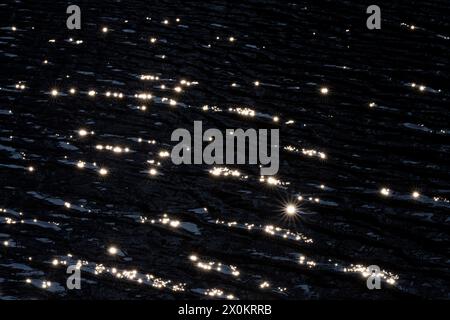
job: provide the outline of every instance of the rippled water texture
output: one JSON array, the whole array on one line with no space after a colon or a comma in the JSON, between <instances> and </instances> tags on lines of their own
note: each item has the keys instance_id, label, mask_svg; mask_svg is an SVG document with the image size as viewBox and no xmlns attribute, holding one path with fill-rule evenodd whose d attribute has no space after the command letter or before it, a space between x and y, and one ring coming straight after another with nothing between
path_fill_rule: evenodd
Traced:
<instances>
[{"instance_id":1,"label":"rippled water texture","mask_svg":"<svg viewBox=\"0 0 450 320\"><path fill-rule=\"evenodd\" d=\"M278 1L251 1L232 4L224 1L193 2L181 1L109 1L97 6L91 1L80 1L83 29L71 31L66 28L66 1L1 1L0 8L0 297L4 299L91 298L122 299L215 299L368 299L416 297L449 298L449 154L449 38L448 1L378 3L382 10L382 30L372 32L366 28L366 6L349 1L329 2L311 1L283 4ZM280 128L280 172L274 177L260 177L258 166L174 166L168 156L173 145L169 137L175 128L192 128L193 120L202 120L204 128ZM367 290L365 267L375 264L382 268L382 290ZM74 264L81 266L82 290L66 290L66 266Z\"/></svg>"}]
</instances>

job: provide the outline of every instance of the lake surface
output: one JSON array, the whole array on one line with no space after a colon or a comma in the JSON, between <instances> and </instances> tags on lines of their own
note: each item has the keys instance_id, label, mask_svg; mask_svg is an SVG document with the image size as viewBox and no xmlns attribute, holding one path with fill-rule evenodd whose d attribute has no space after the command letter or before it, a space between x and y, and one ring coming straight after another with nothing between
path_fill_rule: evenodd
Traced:
<instances>
[{"instance_id":1,"label":"lake surface","mask_svg":"<svg viewBox=\"0 0 450 320\"><path fill-rule=\"evenodd\" d=\"M366 6L343 0L333 6L328 2L302 1L283 4L276 1L251 1L232 4L221 1L202 3L179 1L110 1L106 4L81 3L81 30L67 30L66 1L0 1L0 299L352 299L449 298L450 156L449 72L450 24L444 13L449 1L382 3L382 30L366 29ZM278 128L280 132L280 170L275 177L261 177L256 165L175 165L170 161L171 133L178 128L191 129L197 119L207 128ZM81 269L81 290L66 289L67 266L77 264ZM367 266L376 265L381 269L381 290L367 290Z\"/></svg>"}]
</instances>

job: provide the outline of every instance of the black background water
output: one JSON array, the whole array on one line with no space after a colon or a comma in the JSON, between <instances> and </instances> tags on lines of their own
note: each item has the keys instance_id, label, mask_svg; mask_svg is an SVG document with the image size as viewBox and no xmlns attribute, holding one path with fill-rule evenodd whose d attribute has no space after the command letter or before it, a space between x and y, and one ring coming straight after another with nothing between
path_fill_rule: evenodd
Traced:
<instances>
[{"instance_id":1,"label":"black background water","mask_svg":"<svg viewBox=\"0 0 450 320\"><path fill-rule=\"evenodd\" d=\"M218 1L203 3L180 1L78 1L82 15L82 30L67 30L66 1L3 1L0 5L0 208L6 209L0 215L0 296L5 299L44 298L168 298L220 298L230 294L237 298L300 299L339 298L373 299L409 297L448 298L449 262L449 94L448 63L450 34L447 1L403 1L378 3L382 10L382 30L367 30L367 3L312 1L283 4L276 1L248 1L237 4ZM249 177L215 177L208 172L213 166L174 166L168 158L160 158L159 151L171 149L170 135L175 128L191 128L194 120L202 120L205 127L228 128L280 128L281 147L292 146L301 152L282 150L278 179L290 185L272 186L259 180L259 168L252 166L230 166ZM382 283L382 290L368 290L362 273L349 271L355 266L378 265L395 277L395 284ZM81 290L66 290L65 265L80 259L86 262ZM166 280L160 289L154 281L139 284L133 279L120 278L112 269L137 271ZM269 224L301 234L314 242L283 239L284 231L266 232ZM296 219L286 219L282 212L286 202L297 202L300 213ZM116 154L110 150L96 150L97 144L128 147L132 152ZM179 94L172 90L182 78L196 83ZM258 113L253 117L245 117L227 109L249 107ZM189 258L193 254L206 264L214 260L214 270L205 270ZM176 228L159 221L164 213L182 223ZM156 99L140 102L133 94L150 91ZM96 276L90 268L103 264L108 271ZM159 81L141 81L141 74L159 75ZM124 93L123 99L104 97L107 91ZM158 100L163 97L177 99L177 107ZM226 273L228 265L237 266L239 276ZM78 135L80 128L96 133L83 138ZM107 254L110 245L120 249L120 255ZM211 289L220 289L224 295L203 295ZM307 149L324 153L326 160L314 153L309 157ZM108 168L107 176L97 174L100 167ZM159 175L149 176L148 169L156 167ZM84 170L76 167L78 160L88 164ZM381 188L390 188L389 197L380 193ZM51 281L51 288L42 288L42 281ZM256 225L255 230L246 230L245 223ZM215 221L238 222L237 227ZM172 287L183 282L184 292ZM327 96L320 93L321 86L329 89ZM94 98L87 95L89 89L98 92ZM58 97L51 96L51 89L58 89ZM414 190L421 192L418 198L411 197ZM69 91L73 86L78 92L72 96ZM214 271L220 261L222 271ZM145 104L147 111L136 109ZM161 166L146 162L153 159ZM140 216L149 218L141 224Z\"/></svg>"}]
</instances>

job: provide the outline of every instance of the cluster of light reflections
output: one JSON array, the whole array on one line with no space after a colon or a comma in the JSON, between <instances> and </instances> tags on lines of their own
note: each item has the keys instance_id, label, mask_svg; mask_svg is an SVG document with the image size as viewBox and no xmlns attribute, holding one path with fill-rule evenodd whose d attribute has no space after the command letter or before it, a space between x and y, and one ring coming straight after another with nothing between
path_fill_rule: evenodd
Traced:
<instances>
[{"instance_id":1,"label":"cluster of light reflections","mask_svg":"<svg viewBox=\"0 0 450 320\"><path fill-rule=\"evenodd\" d=\"M152 92L143 92L132 94L127 94L117 91L106 91L104 95L107 97L113 97L118 99L135 97L135 99L148 101L149 100L153 100L173 106L179 105L176 99L171 97L155 97ZM260 113L253 109L248 107L237 107L235 108L228 108L228 111L246 117L257 117L263 119L269 119L273 122L279 123L280 119L279 115L271 115ZM70 88L69 94L60 92L57 88L54 88L49 91L50 95L54 97L72 95L76 94L78 92L83 93L92 98L96 96L98 92L93 89L86 91L79 91L75 88ZM188 81L183 79L178 82L178 85L174 85L171 89L177 94L183 92L185 87L188 87L199 84L197 81ZM143 81L161 81L160 76L149 74L142 74L138 78ZM204 106L198 108L204 111L223 112L221 107L204 105ZM328 95L329 89L323 86L320 90L322 95ZM166 84L162 84L157 87L161 90L169 89ZM139 106L135 109L142 111L146 111L148 106ZM292 125L296 123L291 119L285 122L285 125ZM259 87L261 82L255 81L253 86ZM197 108L194 106L188 106L191 108ZM237 86L235 83L231 86Z\"/></svg>"},{"instance_id":2,"label":"cluster of light reflections","mask_svg":"<svg viewBox=\"0 0 450 320\"><path fill-rule=\"evenodd\" d=\"M29 217L27 218L23 212L18 212L14 210L4 208L0 208L0 213L6 216L0 217L0 222L9 225L15 225L26 224L49 229L60 230L60 223L51 221L43 221L35 218ZM67 205L67 201L65 204Z\"/></svg>"},{"instance_id":3,"label":"cluster of light reflections","mask_svg":"<svg viewBox=\"0 0 450 320\"><path fill-rule=\"evenodd\" d=\"M129 153L130 151L131 150L127 147L115 146L109 145L105 145L99 144L94 147L98 150L105 150L112 151L112 152L120 154L121 153Z\"/></svg>"},{"instance_id":4,"label":"cluster of light reflections","mask_svg":"<svg viewBox=\"0 0 450 320\"><path fill-rule=\"evenodd\" d=\"M165 228L170 230L181 229L194 235L200 235L201 233L197 225L191 222L181 221L178 219L171 217L166 213L164 213L161 218L153 219L143 216L139 216L138 221L143 224L149 224Z\"/></svg>"},{"instance_id":5,"label":"cluster of light reflections","mask_svg":"<svg viewBox=\"0 0 450 320\"><path fill-rule=\"evenodd\" d=\"M326 153L312 149L306 149L304 148L300 149L290 145L284 147L284 150L289 151L287 152L302 154L309 157L316 157L323 160L327 159L327 157Z\"/></svg>"},{"instance_id":6,"label":"cluster of light reflections","mask_svg":"<svg viewBox=\"0 0 450 320\"><path fill-rule=\"evenodd\" d=\"M204 295L216 298L231 300L236 300L237 298L232 294L227 294L221 289L215 288L211 288L213 289L201 290L203 289L198 290L204 294Z\"/></svg>"},{"instance_id":7,"label":"cluster of light reflections","mask_svg":"<svg viewBox=\"0 0 450 320\"><path fill-rule=\"evenodd\" d=\"M240 272L236 266L223 264L221 262L213 261L208 261L201 258L196 255L192 255L188 257L191 262L192 262L195 267L201 270L206 271L214 271L233 276L234 277L238 277L240 274Z\"/></svg>"},{"instance_id":8,"label":"cluster of light reflections","mask_svg":"<svg viewBox=\"0 0 450 320\"><path fill-rule=\"evenodd\" d=\"M344 272L358 273L362 275L364 278L368 278L368 277L373 275L380 278L382 280L391 285L395 285L399 278L398 275L396 275L390 272L383 270L377 273L373 274L368 267L369 266L359 265L361 264L353 265L353 264L348 267L343 269Z\"/></svg>"},{"instance_id":9,"label":"cluster of light reflections","mask_svg":"<svg viewBox=\"0 0 450 320\"><path fill-rule=\"evenodd\" d=\"M239 223L235 221L228 222L218 219L214 221L215 224L223 226L230 228L236 228L250 231L258 231L269 236L278 238L297 242L301 242L310 244L313 243L313 239L310 238L301 233L296 232L273 225L258 225L251 223Z\"/></svg>"},{"instance_id":10,"label":"cluster of light reflections","mask_svg":"<svg viewBox=\"0 0 450 320\"><path fill-rule=\"evenodd\" d=\"M214 167L213 169L209 170L209 173L214 176L219 177L219 176L228 177L236 177L246 179L248 178L248 176L244 176L239 170L235 170L224 167Z\"/></svg>"},{"instance_id":11,"label":"cluster of light reflections","mask_svg":"<svg viewBox=\"0 0 450 320\"><path fill-rule=\"evenodd\" d=\"M186 290L186 283L174 283L171 279L166 279L147 273L143 273L135 269L123 269L111 266L106 266L105 264L101 263L90 262L85 260L75 260L71 254L66 255L68 256L58 257L50 261L53 266L63 265L64 266L75 265L76 268L95 276L108 275L118 279L131 282L142 285L147 285L157 289L166 289L175 292L182 292Z\"/></svg>"},{"instance_id":12,"label":"cluster of light reflections","mask_svg":"<svg viewBox=\"0 0 450 320\"><path fill-rule=\"evenodd\" d=\"M261 176L260 175L259 182L264 183L271 186L286 186L290 185L290 182L285 182L280 180L273 176Z\"/></svg>"},{"instance_id":13,"label":"cluster of light reflections","mask_svg":"<svg viewBox=\"0 0 450 320\"><path fill-rule=\"evenodd\" d=\"M237 107L239 108L229 108L228 111L230 112L234 112L240 115L247 117L254 117L256 113L255 110L246 107L244 108Z\"/></svg>"}]
</instances>

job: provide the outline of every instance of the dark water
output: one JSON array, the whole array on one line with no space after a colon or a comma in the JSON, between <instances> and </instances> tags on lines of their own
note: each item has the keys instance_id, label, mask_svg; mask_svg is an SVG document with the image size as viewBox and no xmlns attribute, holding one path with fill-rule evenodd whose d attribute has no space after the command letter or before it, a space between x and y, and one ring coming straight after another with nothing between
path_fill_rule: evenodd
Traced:
<instances>
[{"instance_id":1,"label":"dark water","mask_svg":"<svg viewBox=\"0 0 450 320\"><path fill-rule=\"evenodd\" d=\"M251 1L232 4L221 1L203 3L180 1L80 1L83 29L70 32L66 27L66 1L2 1L0 5L0 241L0 297L4 299L84 298L143 299L159 298L316 299L368 299L416 297L449 298L449 223L450 195L449 36L448 1L378 3L382 10L382 30L370 32L366 27L366 3L303 1L283 5L277 1ZM163 151L171 151L170 135L175 128L191 128L194 120L202 120L205 128L279 128L282 149L280 171L273 180L261 179L256 166L195 166L175 166ZM82 290L66 290L66 266L78 262L81 266ZM365 268L374 264L383 270L382 290L367 290ZM289 203L298 206L296 219L283 212Z\"/></svg>"}]
</instances>

